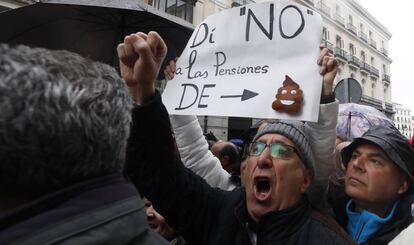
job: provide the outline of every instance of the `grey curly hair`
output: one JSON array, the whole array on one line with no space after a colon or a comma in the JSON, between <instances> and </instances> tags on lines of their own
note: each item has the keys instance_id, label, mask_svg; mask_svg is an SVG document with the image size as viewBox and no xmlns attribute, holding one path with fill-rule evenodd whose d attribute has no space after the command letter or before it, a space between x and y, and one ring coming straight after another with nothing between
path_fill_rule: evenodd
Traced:
<instances>
[{"instance_id":1,"label":"grey curly hair","mask_svg":"<svg viewBox=\"0 0 414 245\"><path fill-rule=\"evenodd\" d=\"M90 178L122 171L131 120L132 101L122 80L114 69L107 65L89 60L67 51L52 51L44 49L19 46L13 48L0 43L0 194L9 196L18 195L27 195L38 196Z\"/></svg>"}]
</instances>

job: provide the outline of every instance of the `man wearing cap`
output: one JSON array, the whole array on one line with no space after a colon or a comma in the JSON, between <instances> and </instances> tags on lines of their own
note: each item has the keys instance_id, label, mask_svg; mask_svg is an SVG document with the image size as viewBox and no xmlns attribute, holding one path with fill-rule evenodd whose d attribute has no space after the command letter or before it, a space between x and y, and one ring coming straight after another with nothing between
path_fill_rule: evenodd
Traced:
<instances>
[{"instance_id":1,"label":"man wearing cap","mask_svg":"<svg viewBox=\"0 0 414 245\"><path fill-rule=\"evenodd\" d=\"M411 214L413 199L412 176L414 172L414 150L405 137L397 130L381 126L371 128L361 137L356 139L341 152L343 162L346 167L345 186L344 190L331 191L330 200L334 210L337 220L359 244L387 244L414 220Z\"/></svg>"},{"instance_id":2,"label":"man wearing cap","mask_svg":"<svg viewBox=\"0 0 414 245\"><path fill-rule=\"evenodd\" d=\"M160 94L154 89L154 81L164 58L166 46L156 32L147 34L138 33L126 37L124 42L118 48L121 72L128 85L134 100L139 106L133 109L133 121L127 154L126 172L142 194L149 198L156 209L165 217L169 224L180 232L186 241L193 244L351 244L352 242L344 231L331 219L313 210L305 194L312 181L314 173L314 160L308 137L303 130L303 122L281 122L267 125L255 136L246 168L246 185L230 192L210 187L203 179L184 167L176 153L167 111L161 101ZM321 63L324 79L334 79L337 67L333 59L326 56Z\"/></svg>"}]
</instances>

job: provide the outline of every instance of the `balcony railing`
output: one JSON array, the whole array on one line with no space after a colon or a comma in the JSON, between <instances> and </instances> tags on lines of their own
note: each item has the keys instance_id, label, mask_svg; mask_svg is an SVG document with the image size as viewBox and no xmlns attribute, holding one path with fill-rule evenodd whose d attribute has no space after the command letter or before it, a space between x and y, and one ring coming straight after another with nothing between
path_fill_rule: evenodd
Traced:
<instances>
[{"instance_id":1,"label":"balcony railing","mask_svg":"<svg viewBox=\"0 0 414 245\"><path fill-rule=\"evenodd\" d=\"M390 82L390 76L389 75L384 73L383 75L382 73L382 80L387 83L389 84Z\"/></svg>"},{"instance_id":2,"label":"balcony railing","mask_svg":"<svg viewBox=\"0 0 414 245\"><path fill-rule=\"evenodd\" d=\"M335 13L335 20L340 24L345 27L345 20L339 13Z\"/></svg>"},{"instance_id":3,"label":"balcony railing","mask_svg":"<svg viewBox=\"0 0 414 245\"><path fill-rule=\"evenodd\" d=\"M386 56L388 57L388 50L384 48L381 48L381 52Z\"/></svg>"},{"instance_id":4,"label":"balcony railing","mask_svg":"<svg viewBox=\"0 0 414 245\"><path fill-rule=\"evenodd\" d=\"M378 78L379 76L379 70L373 66L371 66L370 72L372 77Z\"/></svg>"},{"instance_id":5,"label":"balcony railing","mask_svg":"<svg viewBox=\"0 0 414 245\"><path fill-rule=\"evenodd\" d=\"M372 39L370 39L370 42L369 42L372 47L376 49L377 47L377 46L376 42Z\"/></svg>"},{"instance_id":6,"label":"balcony railing","mask_svg":"<svg viewBox=\"0 0 414 245\"><path fill-rule=\"evenodd\" d=\"M321 2L318 2L317 6L321 11L322 9L322 12L329 16L330 16L330 9L324 2L320 1Z\"/></svg>"},{"instance_id":7,"label":"balcony railing","mask_svg":"<svg viewBox=\"0 0 414 245\"><path fill-rule=\"evenodd\" d=\"M351 23L347 23L347 28L348 30L356 35L357 35L357 28Z\"/></svg>"},{"instance_id":8,"label":"balcony railing","mask_svg":"<svg viewBox=\"0 0 414 245\"><path fill-rule=\"evenodd\" d=\"M334 49L333 44L328 41L324 39L322 41L324 45L329 51L331 53L333 53Z\"/></svg>"},{"instance_id":9,"label":"balcony railing","mask_svg":"<svg viewBox=\"0 0 414 245\"><path fill-rule=\"evenodd\" d=\"M335 57L339 58L337 59L342 59L343 61L347 61L347 56L348 56L346 51L338 47L335 47L334 53Z\"/></svg>"},{"instance_id":10,"label":"balcony railing","mask_svg":"<svg viewBox=\"0 0 414 245\"><path fill-rule=\"evenodd\" d=\"M395 112L391 103L385 102L381 100L365 95L363 95L361 99L361 104L369 105L385 113L388 117L395 113ZM385 105L385 108L382 106Z\"/></svg>"},{"instance_id":11,"label":"balcony railing","mask_svg":"<svg viewBox=\"0 0 414 245\"><path fill-rule=\"evenodd\" d=\"M360 31L359 32L359 36L363 41L368 42L367 36L364 32Z\"/></svg>"},{"instance_id":12,"label":"balcony railing","mask_svg":"<svg viewBox=\"0 0 414 245\"><path fill-rule=\"evenodd\" d=\"M349 65L354 67L356 68L360 68L361 64L360 60L355 56L353 55L349 55L348 61Z\"/></svg>"},{"instance_id":13,"label":"balcony railing","mask_svg":"<svg viewBox=\"0 0 414 245\"><path fill-rule=\"evenodd\" d=\"M361 62L361 67L360 65L361 71L361 72L365 72L367 74L371 72L370 65L365 62Z\"/></svg>"}]
</instances>

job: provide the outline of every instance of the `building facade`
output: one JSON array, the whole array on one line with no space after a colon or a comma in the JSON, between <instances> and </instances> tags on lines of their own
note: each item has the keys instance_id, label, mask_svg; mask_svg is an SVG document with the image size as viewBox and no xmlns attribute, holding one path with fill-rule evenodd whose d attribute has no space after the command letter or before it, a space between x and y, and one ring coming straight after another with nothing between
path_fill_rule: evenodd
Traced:
<instances>
[{"instance_id":1,"label":"building facade","mask_svg":"<svg viewBox=\"0 0 414 245\"><path fill-rule=\"evenodd\" d=\"M394 122L396 127L402 134L408 138L412 138L414 130L413 129L413 118L414 118L411 114L411 110L408 108L400 104L394 103L394 107L395 113L393 117Z\"/></svg>"},{"instance_id":2,"label":"building facade","mask_svg":"<svg viewBox=\"0 0 414 245\"><path fill-rule=\"evenodd\" d=\"M391 94L391 85L390 66L392 61L389 55L389 42L392 36L388 30L355 0L293 0L296 2L306 6L320 13L323 20L323 26L322 41L332 54L336 57L340 64L338 74L335 80L335 85L339 83L342 79L352 78L358 81L362 90L362 97L359 103L368 105L376 108L381 111L389 117L395 113L393 109ZM207 119L200 117L200 122L206 131L214 131L220 139L231 138L239 132L241 127L246 127L250 122L238 123L232 123L233 119L221 118L216 119L210 124L212 118ZM204 0L196 2L193 24L197 24L209 15L230 7L254 2L250 0L239 0L232 2L222 0L209 2ZM207 127L203 126L205 122L209 123ZM210 4L216 4L215 8ZM235 129L231 125L237 125ZM253 119L250 124L256 121Z\"/></svg>"},{"instance_id":3,"label":"building facade","mask_svg":"<svg viewBox=\"0 0 414 245\"><path fill-rule=\"evenodd\" d=\"M322 39L325 45L340 63L340 68L335 83L347 78L353 78L357 80L362 89L362 97L360 103L372 106L383 112L390 118L394 112L392 107L391 92L391 87L390 66L392 62L389 56L389 42L392 36L390 32L377 20L355 0L298 0L296 1L314 9L320 13L323 19L323 28Z\"/></svg>"},{"instance_id":4,"label":"building facade","mask_svg":"<svg viewBox=\"0 0 414 245\"><path fill-rule=\"evenodd\" d=\"M414 138L414 115L412 115L411 118L411 124L412 134L412 138Z\"/></svg>"}]
</instances>

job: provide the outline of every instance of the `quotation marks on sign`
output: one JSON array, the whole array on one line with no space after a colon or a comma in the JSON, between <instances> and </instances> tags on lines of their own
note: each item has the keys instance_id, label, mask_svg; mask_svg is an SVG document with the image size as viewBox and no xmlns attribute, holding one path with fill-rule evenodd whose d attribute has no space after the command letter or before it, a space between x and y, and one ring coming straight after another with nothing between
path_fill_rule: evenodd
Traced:
<instances>
[{"instance_id":1,"label":"quotation marks on sign","mask_svg":"<svg viewBox=\"0 0 414 245\"><path fill-rule=\"evenodd\" d=\"M297 6L293 5L289 5L283 8L279 16L279 30L280 36L286 39L292 39L299 35L303 30L305 26L305 20L302 11ZM274 4L269 4L269 19L264 24L259 20L256 15L251 9L247 9L247 15L245 33L245 40L250 42L250 34L252 27L254 23L269 40L273 40L274 12ZM292 10L296 11L299 15L301 21L299 26L293 34L289 35L284 32L283 27L283 17L286 10ZM240 16L246 16L246 7L242 7L240 10ZM307 14L313 15L312 11L308 9Z\"/></svg>"}]
</instances>

